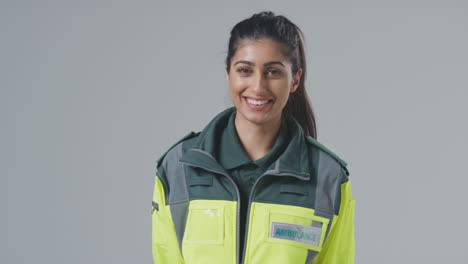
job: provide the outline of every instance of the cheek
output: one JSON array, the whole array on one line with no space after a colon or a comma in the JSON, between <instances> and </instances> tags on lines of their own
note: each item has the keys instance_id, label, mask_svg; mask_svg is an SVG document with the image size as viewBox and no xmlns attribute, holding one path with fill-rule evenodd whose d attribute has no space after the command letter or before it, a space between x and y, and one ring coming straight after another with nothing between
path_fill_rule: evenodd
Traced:
<instances>
[{"instance_id":1,"label":"cheek","mask_svg":"<svg viewBox=\"0 0 468 264\"><path fill-rule=\"evenodd\" d=\"M231 94L235 95L235 94L239 93L244 90L246 86L245 81L244 81L237 79L231 79L231 81L229 83L230 90Z\"/></svg>"},{"instance_id":2,"label":"cheek","mask_svg":"<svg viewBox=\"0 0 468 264\"><path fill-rule=\"evenodd\" d=\"M279 81L272 85L272 89L274 89L275 93L279 100L287 100L289 95L290 89L287 81Z\"/></svg>"},{"instance_id":3,"label":"cheek","mask_svg":"<svg viewBox=\"0 0 468 264\"><path fill-rule=\"evenodd\" d=\"M240 101L239 96L240 92L237 86L232 86L234 85L230 84L229 91L230 97L234 104L238 104L236 102Z\"/></svg>"}]
</instances>

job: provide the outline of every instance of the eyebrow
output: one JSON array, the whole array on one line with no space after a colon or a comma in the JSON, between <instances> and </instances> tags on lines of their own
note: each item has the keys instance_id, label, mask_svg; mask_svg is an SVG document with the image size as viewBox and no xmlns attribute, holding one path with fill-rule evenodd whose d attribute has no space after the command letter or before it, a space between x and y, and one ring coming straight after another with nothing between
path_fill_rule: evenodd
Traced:
<instances>
[{"instance_id":1,"label":"eyebrow","mask_svg":"<svg viewBox=\"0 0 468 264\"><path fill-rule=\"evenodd\" d=\"M262 65L265 66L265 67L270 65L277 64L278 64L286 68L286 67L282 62L278 61L269 61L271 62L267 62ZM253 66L255 66L255 63L248 61L244 60L240 60L236 62L233 66L234 66L239 63L242 63L247 64Z\"/></svg>"}]
</instances>

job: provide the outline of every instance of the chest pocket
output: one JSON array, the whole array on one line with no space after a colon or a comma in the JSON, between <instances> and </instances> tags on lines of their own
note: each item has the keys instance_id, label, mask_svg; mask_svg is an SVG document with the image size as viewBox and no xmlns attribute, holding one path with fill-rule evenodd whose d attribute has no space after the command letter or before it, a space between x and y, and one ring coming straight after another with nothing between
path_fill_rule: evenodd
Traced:
<instances>
[{"instance_id":1,"label":"chest pocket","mask_svg":"<svg viewBox=\"0 0 468 264\"><path fill-rule=\"evenodd\" d=\"M224 206L219 204L215 204L208 202L203 202L203 200L199 200L195 201L190 201L185 233L183 239L184 243L191 244L222 244L224 239L224 226L225 222L224 215ZM202 177L193 177L189 179L188 184L190 188L197 188L197 191L202 192L209 192L209 190L213 184L213 176L209 175Z\"/></svg>"},{"instance_id":2,"label":"chest pocket","mask_svg":"<svg viewBox=\"0 0 468 264\"><path fill-rule=\"evenodd\" d=\"M322 216L317 215L315 211L311 209L298 206L293 206L283 205L285 206L274 207L269 211L266 223L269 232L265 240L271 243L278 243L308 249L319 252L323 245L330 219ZM293 195L299 198L309 196L309 191L307 187L295 184L282 184L280 187L280 193Z\"/></svg>"},{"instance_id":3,"label":"chest pocket","mask_svg":"<svg viewBox=\"0 0 468 264\"><path fill-rule=\"evenodd\" d=\"M185 232L182 242L182 253L186 263L195 264L218 263L235 264L236 254L236 242L235 237L236 227L235 223L237 203L233 201L205 200L190 200Z\"/></svg>"},{"instance_id":4,"label":"chest pocket","mask_svg":"<svg viewBox=\"0 0 468 264\"><path fill-rule=\"evenodd\" d=\"M269 213L266 224L269 231L266 237L266 241L270 243L275 243L308 249L316 251L320 251L323 245L326 233L326 231L330 221L329 219L311 214L302 213L297 210L292 211L278 210L273 209Z\"/></svg>"},{"instance_id":5,"label":"chest pocket","mask_svg":"<svg viewBox=\"0 0 468 264\"><path fill-rule=\"evenodd\" d=\"M251 211L245 264L268 263L283 263L287 264L298 263L310 263L317 254L321 251L326 239L327 231L331 222L331 218L324 217L317 215L315 210L310 208L300 206L257 202L253 202ZM296 192L300 195L304 189L284 187L283 191Z\"/></svg>"},{"instance_id":6,"label":"chest pocket","mask_svg":"<svg viewBox=\"0 0 468 264\"><path fill-rule=\"evenodd\" d=\"M183 239L184 243L191 244L223 244L224 240L224 226L225 222L224 209L223 205L210 205L210 206L192 203L189 207L189 210L186 227L187 226Z\"/></svg>"}]
</instances>

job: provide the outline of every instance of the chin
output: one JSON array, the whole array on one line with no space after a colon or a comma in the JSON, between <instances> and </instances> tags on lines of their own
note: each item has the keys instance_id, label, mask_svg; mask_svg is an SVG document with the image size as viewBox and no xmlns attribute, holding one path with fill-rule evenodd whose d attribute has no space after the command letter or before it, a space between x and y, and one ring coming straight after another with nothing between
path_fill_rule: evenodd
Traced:
<instances>
[{"instance_id":1,"label":"chin","mask_svg":"<svg viewBox=\"0 0 468 264\"><path fill-rule=\"evenodd\" d=\"M271 116L270 113L260 112L256 112L249 109L245 110L237 111L242 115L243 119L249 120L248 121L256 124L259 125L267 123L271 120Z\"/></svg>"}]
</instances>

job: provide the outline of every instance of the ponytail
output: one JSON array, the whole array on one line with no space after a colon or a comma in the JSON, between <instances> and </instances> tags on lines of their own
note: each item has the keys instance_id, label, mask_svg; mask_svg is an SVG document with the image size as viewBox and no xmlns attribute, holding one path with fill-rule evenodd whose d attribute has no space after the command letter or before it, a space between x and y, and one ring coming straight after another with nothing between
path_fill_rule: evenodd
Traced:
<instances>
[{"instance_id":1,"label":"ponytail","mask_svg":"<svg viewBox=\"0 0 468 264\"><path fill-rule=\"evenodd\" d=\"M316 123L312 105L307 92L305 88L305 79L307 70L304 43L304 39L302 31L296 26L295 26L298 38L298 47L300 62L300 67L297 67L302 69L302 74L300 78L300 82L295 92L290 95L287 103L283 111L296 119L301 126L306 136L310 136L317 140ZM292 74L297 74L297 71Z\"/></svg>"}]
</instances>

